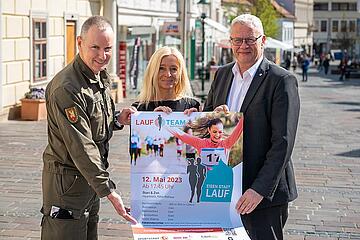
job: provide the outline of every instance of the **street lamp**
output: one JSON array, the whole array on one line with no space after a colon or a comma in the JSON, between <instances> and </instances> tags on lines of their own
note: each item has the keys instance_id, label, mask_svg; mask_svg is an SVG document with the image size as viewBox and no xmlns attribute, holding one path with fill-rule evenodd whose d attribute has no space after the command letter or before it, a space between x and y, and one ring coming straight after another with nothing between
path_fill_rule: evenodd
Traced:
<instances>
[{"instance_id":1,"label":"street lamp","mask_svg":"<svg viewBox=\"0 0 360 240\"><path fill-rule=\"evenodd\" d=\"M204 91L204 86L206 74L205 73L205 35L205 22L206 14L204 8L208 3L207 0L201 0L196 4L204 6L202 8L203 12L200 17L201 21L202 29L202 40L201 44L202 50L202 56L201 60L202 60L201 78L201 86L202 94Z\"/></svg>"},{"instance_id":2,"label":"street lamp","mask_svg":"<svg viewBox=\"0 0 360 240\"><path fill-rule=\"evenodd\" d=\"M202 31L202 40L201 44L202 50L202 63L201 80L201 89L204 93L204 84L206 75L205 72L205 22L206 14L204 13L202 13L200 19L201 17Z\"/></svg>"}]
</instances>

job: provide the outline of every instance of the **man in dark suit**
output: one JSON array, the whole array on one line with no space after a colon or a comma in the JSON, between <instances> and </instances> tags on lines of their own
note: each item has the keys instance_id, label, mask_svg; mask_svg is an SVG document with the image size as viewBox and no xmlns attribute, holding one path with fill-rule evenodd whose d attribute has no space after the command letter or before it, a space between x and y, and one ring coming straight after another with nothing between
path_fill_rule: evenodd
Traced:
<instances>
[{"instance_id":1,"label":"man in dark suit","mask_svg":"<svg viewBox=\"0 0 360 240\"><path fill-rule=\"evenodd\" d=\"M216 74L204 106L204 111L216 110L221 111L239 111L244 113L243 150L243 194L236 204L236 210L240 214L245 227L252 240L267 239L283 239L283 228L288 216L288 203L297 197L297 193L291 156L294 144L298 121L300 105L297 80L291 73L267 60L263 55L264 46L266 39L260 19L250 14L243 14L234 19L231 24L230 39L233 53L236 61L219 68Z\"/></svg>"}]
</instances>

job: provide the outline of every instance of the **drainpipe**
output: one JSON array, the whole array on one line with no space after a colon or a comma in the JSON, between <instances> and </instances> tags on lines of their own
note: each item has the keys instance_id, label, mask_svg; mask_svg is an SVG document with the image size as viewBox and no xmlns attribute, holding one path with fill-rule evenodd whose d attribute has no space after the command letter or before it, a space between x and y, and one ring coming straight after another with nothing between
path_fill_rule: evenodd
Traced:
<instances>
[{"instance_id":1,"label":"drainpipe","mask_svg":"<svg viewBox=\"0 0 360 240\"><path fill-rule=\"evenodd\" d=\"M178 11L180 15L179 18L180 16L181 30L182 28L181 35L181 51L186 63L187 55L187 47L186 49L187 43L187 30L188 32L187 25L187 1L178 1L178 4L180 4L180 11Z\"/></svg>"},{"instance_id":2,"label":"drainpipe","mask_svg":"<svg viewBox=\"0 0 360 240\"><path fill-rule=\"evenodd\" d=\"M1 56L2 50L2 37L0 37L0 97L0 115L1 115L3 108L2 95L3 97L3 87L2 70L2 65L3 67L2 58L2 54ZM2 29L2 9L1 4L2 6L2 1L0 1L0 36L3 36Z\"/></svg>"},{"instance_id":3,"label":"drainpipe","mask_svg":"<svg viewBox=\"0 0 360 240\"><path fill-rule=\"evenodd\" d=\"M111 22L114 32L112 55L111 61L110 62L108 66L108 71L110 75L115 76L116 74L116 66L118 50L117 35L118 26L117 25L117 1L115 0L111 0L113 1L103 1L103 15Z\"/></svg>"}]
</instances>

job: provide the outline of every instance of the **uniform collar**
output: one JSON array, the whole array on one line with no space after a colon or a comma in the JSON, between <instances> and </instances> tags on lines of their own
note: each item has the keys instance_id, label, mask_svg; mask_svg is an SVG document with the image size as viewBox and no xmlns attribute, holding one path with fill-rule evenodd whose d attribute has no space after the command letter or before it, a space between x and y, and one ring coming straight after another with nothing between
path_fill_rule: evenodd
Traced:
<instances>
[{"instance_id":1,"label":"uniform collar","mask_svg":"<svg viewBox=\"0 0 360 240\"><path fill-rule=\"evenodd\" d=\"M98 77L94 74L92 70L87 66L81 58L79 54L77 54L75 60L75 64L76 62L80 69L80 70L86 77L89 81L90 83L95 84L99 84L101 88L110 86L110 77L106 70L100 71Z\"/></svg>"}]
</instances>

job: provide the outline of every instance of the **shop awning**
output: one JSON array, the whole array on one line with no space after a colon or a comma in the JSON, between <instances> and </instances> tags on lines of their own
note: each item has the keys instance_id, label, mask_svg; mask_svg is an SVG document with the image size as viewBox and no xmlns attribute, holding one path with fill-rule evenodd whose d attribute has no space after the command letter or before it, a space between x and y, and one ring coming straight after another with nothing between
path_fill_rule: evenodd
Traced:
<instances>
[{"instance_id":1,"label":"shop awning","mask_svg":"<svg viewBox=\"0 0 360 240\"><path fill-rule=\"evenodd\" d=\"M217 42L219 47L224 48L231 48L231 44L229 40L230 39L221 39L221 40Z\"/></svg>"},{"instance_id":2,"label":"shop awning","mask_svg":"<svg viewBox=\"0 0 360 240\"><path fill-rule=\"evenodd\" d=\"M295 47L294 49L294 53L298 53L306 51L304 49L299 47Z\"/></svg>"},{"instance_id":3,"label":"shop awning","mask_svg":"<svg viewBox=\"0 0 360 240\"><path fill-rule=\"evenodd\" d=\"M272 38L267 36L265 44L265 48L272 48L286 50L290 50L294 48L294 46L283 42Z\"/></svg>"},{"instance_id":4,"label":"shop awning","mask_svg":"<svg viewBox=\"0 0 360 240\"><path fill-rule=\"evenodd\" d=\"M224 48L229 48L230 46L230 44L226 42L229 37L229 28L209 18L205 18L205 22L207 26L207 36L211 36L212 40L217 43L219 47Z\"/></svg>"},{"instance_id":5,"label":"shop awning","mask_svg":"<svg viewBox=\"0 0 360 240\"><path fill-rule=\"evenodd\" d=\"M181 45L181 40L175 37L169 36L165 36L165 45Z\"/></svg>"},{"instance_id":6,"label":"shop awning","mask_svg":"<svg viewBox=\"0 0 360 240\"><path fill-rule=\"evenodd\" d=\"M205 18L205 23L211 27L214 28L219 31L223 33L227 33L227 34L229 33L229 29L230 28L226 27L220 23L213 20L209 18Z\"/></svg>"}]
</instances>

